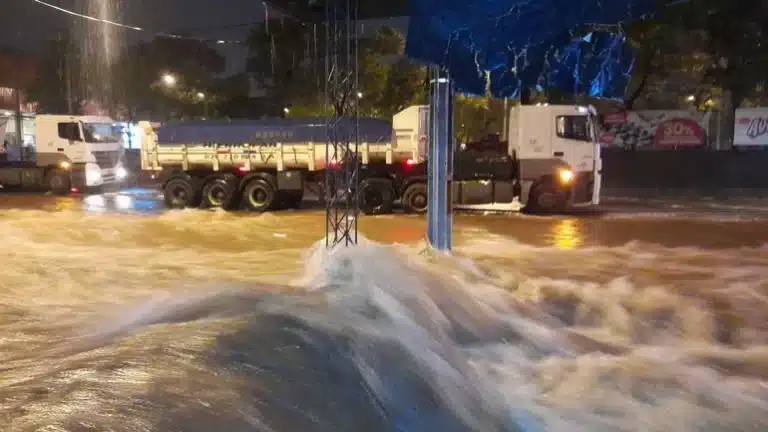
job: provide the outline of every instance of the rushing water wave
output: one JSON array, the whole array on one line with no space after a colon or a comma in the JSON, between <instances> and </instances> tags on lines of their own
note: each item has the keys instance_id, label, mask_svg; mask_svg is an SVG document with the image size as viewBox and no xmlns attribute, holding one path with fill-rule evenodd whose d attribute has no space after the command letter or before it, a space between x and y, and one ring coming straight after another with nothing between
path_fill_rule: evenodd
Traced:
<instances>
[{"instance_id":1,"label":"rushing water wave","mask_svg":"<svg viewBox=\"0 0 768 432\"><path fill-rule=\"evenodd\" d=\"M9 210L0 215L0 230L5 246L0 277L0 422L3 431L447 431L747 431L768 429L768 322L766 318L766 247L711 249L661 246L637 241L620 246L562 244L558 247L531 246L470 223L459 226L454 256L429 254L417 239L424 226L417 218L369 218L369 239L354 247L326 251L323 242L312 244L323 233L322 216L302 213L247 217L215 212L175 212L150 216Z\"/></svg>"}]
</instances>

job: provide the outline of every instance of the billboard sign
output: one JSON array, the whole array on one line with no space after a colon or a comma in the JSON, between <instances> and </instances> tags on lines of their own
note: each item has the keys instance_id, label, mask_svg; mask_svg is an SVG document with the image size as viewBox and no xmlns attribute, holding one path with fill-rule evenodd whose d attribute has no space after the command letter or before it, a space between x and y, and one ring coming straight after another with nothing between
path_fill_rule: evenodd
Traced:
<instances>
[{"instance_id":1,"label":"billboard sign","mask_svg":"<svg viewBox=\"0 0 768 432\"><path fill-rule=\"evenodd\" d=\"M648 149L671 149L703 147L707 145L707 139L710 121L710 113L703 113L681 110L649 110L647 111L631 111L608 114L604 115L600 141L604 147L635 149L641 150Z\"/></svg>"},{"instance_id":2,"label":"billboard sign","mask_svg":"<svg viewBox=\"0 0 768 432\"><path fill-rule=\"evenodd\" d=\"M768 108L746 108L744 109L737 109L735 114L734 137L733 145L742 147L751 146L768 146Z\"/></svg>"}]
</instances>

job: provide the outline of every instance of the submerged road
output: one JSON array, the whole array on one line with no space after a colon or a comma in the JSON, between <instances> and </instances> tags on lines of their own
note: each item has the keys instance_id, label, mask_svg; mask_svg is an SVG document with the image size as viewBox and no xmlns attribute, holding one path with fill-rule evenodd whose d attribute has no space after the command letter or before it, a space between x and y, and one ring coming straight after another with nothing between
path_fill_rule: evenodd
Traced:
<instances>
[{"instance_id":1,"label":"submerged road","mask_svg":"<svg viewBox=\"0 0 768 432\"><path fill-rule=\"evenodd\" d=\"M622 198L608 198L599 208L576 212L570 215L534 216L515 213L505 214L485 214L458 212L455 219L455 227L477 227L499 235L508 236L528 244L569 248L600 245L621 245L633 241L649 242L667 246L694 246L724 248L762 245L768 241L768 202L753 200L716 201L712 200L646 200ZM168 213L163 204L161 195L154 189L135 188L98 195L61 197L35 194L0 194L0 210L37 210L47 212L81 212L85 214L122 214L156 216ZM361 227L365 235L386 242L413 242L423 239L426 225L421 216L397 215L371 217L361 216ZM321 229L324 223L322 210L315 203L307 203L306 209L272 214L304 220L307 226ZM231 216L237 218L260 217L236 211Z\"/></svg>"},{"instance_id":2,"label":"submerged road","mask_svg":"<svg viewBox=\"0 0 768 432\"><path fill-rule=\"evenodd\" d=\"M454 257L432 256L424 251L425 218L405 215L361 217L361 234L368 240L356 248L327 253L321 241L325 228L321 209L258 215L192 210L166 212L156 191L134 189L81 198L0 193L0 413L0 431L161 431L207 432L300 431L481 431L768 431L768 325L765 318L768 307L768 208L758 203L609 201L598 211L579 215L551 216L457 214Z\"/></svg>"}]
</instances>

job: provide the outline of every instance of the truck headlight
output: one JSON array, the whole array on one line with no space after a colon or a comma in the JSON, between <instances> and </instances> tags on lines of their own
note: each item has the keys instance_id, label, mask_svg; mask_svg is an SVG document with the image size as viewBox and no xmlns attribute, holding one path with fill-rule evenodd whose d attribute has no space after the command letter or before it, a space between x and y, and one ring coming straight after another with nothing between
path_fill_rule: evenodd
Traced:
<instances>
[{"instance_id":1,"label":"truck headlight","mask_svg":"<svg viewBox=\"0 0 768 432\"><path fill-rule=\"evenodd\" d=\"M564 184L569 184L573 181L574 175L574 174L571 170L562 168L558 172L558 177L561 183Z\"/></svg>"},{"instance_id":2,"label":"truck headlight","mask_svg":"<svg viewBox=\"0 0 768 432\"><path fill-rule=\"evenodd\" d=\"M95 166L86 166L86 181L89 185L98 182L102 180L102 176L101 169Z\"/></svg>"},{"instance_id":3,"label":"truck headlight","mask_svg":"<svg viewBox=\"0 0 768 432\"><path fill-rule=\"evenodd\" d=\"M120 166L118 166L115 173L117 180L123 180L128 176L128 172L124 167Z\"/></svg>"}]
</instances>

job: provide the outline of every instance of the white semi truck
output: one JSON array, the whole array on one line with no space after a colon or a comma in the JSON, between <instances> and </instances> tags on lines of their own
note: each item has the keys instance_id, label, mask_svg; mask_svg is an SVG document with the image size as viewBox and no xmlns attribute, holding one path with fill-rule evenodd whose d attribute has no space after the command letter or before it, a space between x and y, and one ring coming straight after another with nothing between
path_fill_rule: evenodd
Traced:
<instances>
[{"instance_id":1,"label":"white semi truck","mask_svg":"<svg viewBox=\"0 0 768 432\"><path fill-rule=\"evenodd\" d=\"M121 162L123 151L121 131L110 118L93 116L39 115L34 118L34 145L36 151L32 160L14 160L9 151L0 163L0 186L4 189L21 189L50 191L63 195L73 192L86 191L108 185L120 183L128 174ZM9 141L6 135L2 142Z\"/></svg>"},{"instance_id":2,"label":"white semi truck","mask_svg":"<svg viewBox=\"0 0 768 432\"><path fill-rule=\"evenodd\" d=\"M323 185L326 170L341 169L346 160L344 154L331 159L331 167L326 164L326 126L324 119L295 119L235 122L192 122L155 126L143 121L139 126L143 131L141 155L142 168L160 179L166 204L171 207L240 208L260 212L298 206L307 187ZM453 203L458 208L501 210L529 209L548 212L599 203L601 158L594 125L595 111L587 107L550 105L546 106L521 106L510 109L506 140L499 140L495 146L465 144L456 146L452 176ZM392 123L373 119L359 119L359 189L357 193L361 210L367 214L389 213L398 200L407 212L422 213L427 210L428 106L412 106L395 115ZM340 127L343 135L345 122Z\"/></svg>"}]
</instances>

